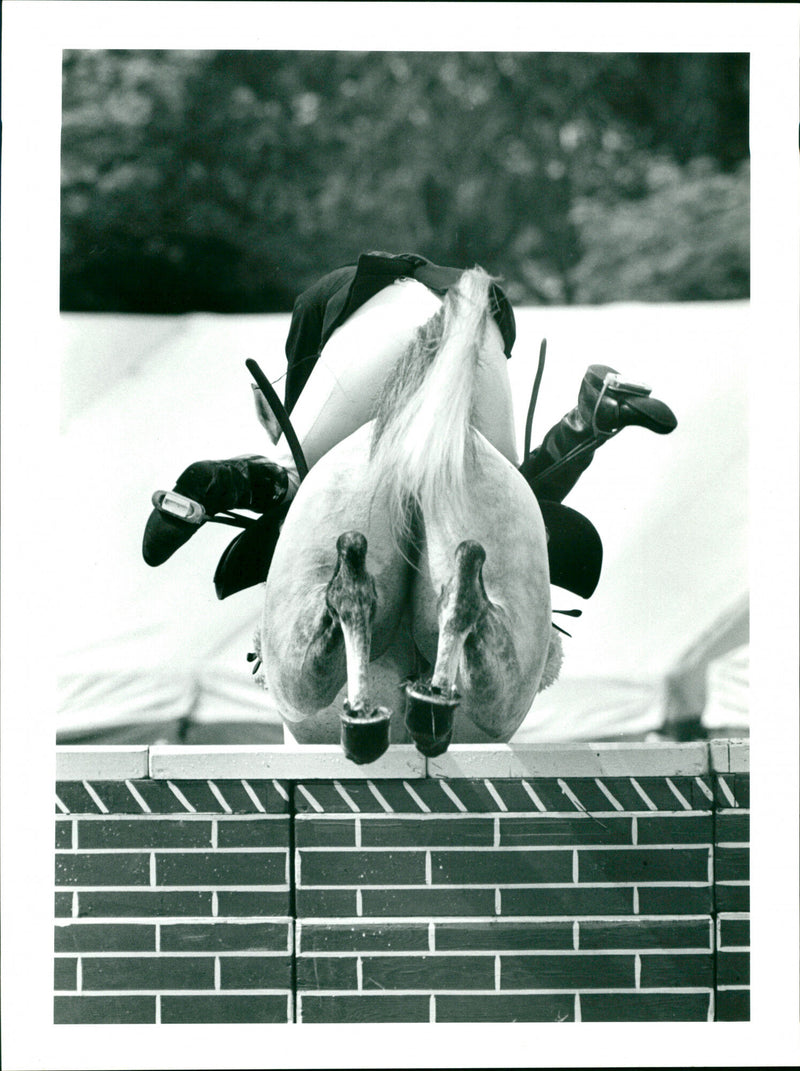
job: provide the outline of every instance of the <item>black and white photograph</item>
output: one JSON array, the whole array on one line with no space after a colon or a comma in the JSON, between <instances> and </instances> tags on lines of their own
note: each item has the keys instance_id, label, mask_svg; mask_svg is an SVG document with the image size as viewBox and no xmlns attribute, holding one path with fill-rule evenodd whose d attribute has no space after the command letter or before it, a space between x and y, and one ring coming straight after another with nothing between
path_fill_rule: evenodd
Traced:
<instances>
[{"instance_id":1,"label":"black and white photograph","mask_svg":"<svg viewBox=\"0 0 800 1071\"><path fill-rule=\"evenodd\" d=\"M3 882L6 1066L25 1068L726 1065L792 1065L798 1049L797 774L797 502L799 5L38 3L11 0L4 19L3 380ZM598 1052L597 1022L618 1041Z\"/></svg>"}]
</instances>

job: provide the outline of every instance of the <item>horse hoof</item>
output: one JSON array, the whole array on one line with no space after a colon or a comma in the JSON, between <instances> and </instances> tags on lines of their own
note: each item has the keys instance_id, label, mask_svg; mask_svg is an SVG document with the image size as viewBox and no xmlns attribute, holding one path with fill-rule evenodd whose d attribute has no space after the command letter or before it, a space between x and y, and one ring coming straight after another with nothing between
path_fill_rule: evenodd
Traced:
<instances>
[{"instance_id":1,"label":"horse hoof","mask_svg":"<svg viewBox=\"0 0 800 1071\"><path fill-rule=\"evenodd\" d=\"M359 765L373 762L387 751L389 744L389 732L391 711L386 708L378 707L369 715L356 716L350 713L346 703L345 710L340 716L341 724L341 745L346 756L349 760Z\"/></svg>"},{"instance_id":2,"label":"horse hoof","mask_svg":"<svg viewBox=\"0 0 800 1071\"><path fill-rule=\"evenodd\" d=\"M444 694L438 689L433 689L429 684L415 683L406 685L405 690L407 698L405 724L415 743L418 750L427 757L436 757L446 751L452 739L455 711L461 697L453 688L448 694Z\"/></svg>"}]
</instances>

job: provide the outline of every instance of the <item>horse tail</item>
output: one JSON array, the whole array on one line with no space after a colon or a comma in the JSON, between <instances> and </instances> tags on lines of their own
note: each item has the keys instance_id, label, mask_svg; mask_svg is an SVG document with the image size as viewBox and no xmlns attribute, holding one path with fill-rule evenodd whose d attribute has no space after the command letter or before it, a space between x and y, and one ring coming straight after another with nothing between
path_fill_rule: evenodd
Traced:
<instances>
[{"instance_id":1,"label":"horse tail","mask_svg":"<svg viewBox=\"0 0 800 1071\"><path fill-rule=\"evenodd\" d=\"M490 311L491 277L479 267L464 272L456 285L447 291L441 309L419 329L388 380L377 409L372 444L372 461L376 475L376 486L388 499L390 528L399 544L409 536L415 507L424 518L443 524L467 517L467 464L475 439L472 417L478 373Z\"/></svg>"}]
</instances>

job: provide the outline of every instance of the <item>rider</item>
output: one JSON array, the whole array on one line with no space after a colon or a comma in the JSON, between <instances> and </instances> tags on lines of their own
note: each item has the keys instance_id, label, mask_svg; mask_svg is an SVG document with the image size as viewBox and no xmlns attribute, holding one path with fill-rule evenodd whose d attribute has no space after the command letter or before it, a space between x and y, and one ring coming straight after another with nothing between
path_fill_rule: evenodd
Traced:
<instances>
[{"instance_id":1,"label":"rider","mask_svg":"<svg viewBox=\"0 0 800 1071\"><path fill-rule=\"evenodd\" d=\"M457 283L462 270L437 266L419 255L375 253L361 254L356 265L332 270L296 299L286 345L288 366L285 389L285 407L291 413L302 397L303 433L300 437L309 465L371 416L366 400L373 396L365 381L374 389L398 355L387 348L383 357L367 339L363 357L357 347L346 352L357 389L347 392L326 386L322 361L314 380L306 386L328 340L345 321L397 280L412 279L428 288L431 306L420 311L421 323L434 313L440 296ZM668 406L650 396L649 388L623 381L612 368L591 364L583 377L576 406L548 431L542 443L518 467L540 503L548 532L551 581L586 598L592 594L599 578L602 550L595 530L585 518L561 504L601 444L627 426L640 426L662 435L671 432L678 423ZM173 492L189 500L189 514L172 512L169 495L157 491L143 537L143 558L152 567L163 563L190 538L208 516L238 508L262 513L262 519L235 539L221 559L214 581L220 598L264 580L283 517L296 490L298 477L287 448L279 460L255 455L192 464L179 476ZM501 337L504 356L510 359L516 333L513 311L503 291L494 283L491 290L491 309ZM495 379L501 394L507 377L504 370ZM515 460L513 443L504 453ZM335 373L326 378L342 388ZM342 415L343 406L354 410Z\"/></svg>"}]
</instances>

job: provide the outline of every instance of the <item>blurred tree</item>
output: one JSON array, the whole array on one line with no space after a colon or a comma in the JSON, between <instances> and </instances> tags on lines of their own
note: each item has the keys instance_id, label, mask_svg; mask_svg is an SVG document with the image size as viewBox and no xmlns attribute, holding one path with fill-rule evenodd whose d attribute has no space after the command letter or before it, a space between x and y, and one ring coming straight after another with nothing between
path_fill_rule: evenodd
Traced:
<instances>
[{"instance_id":1,"label":"blurred tree","mask_svg":"<svg viewBox=\"0 0 800 1071\"><path fill-rule=\"evenodd\" d=\"M443 263L481 265L504 278L512 300L550 302L623 300L647 294L652 301L747 295L747 171L737 167L747 155L747 56L506 53L189 52L71 52L63 58L62 301L63 309L261 311L288 309L296 293L326 270L352 261L365 249L419 252Z\"/></svg>"}]
</instances>

